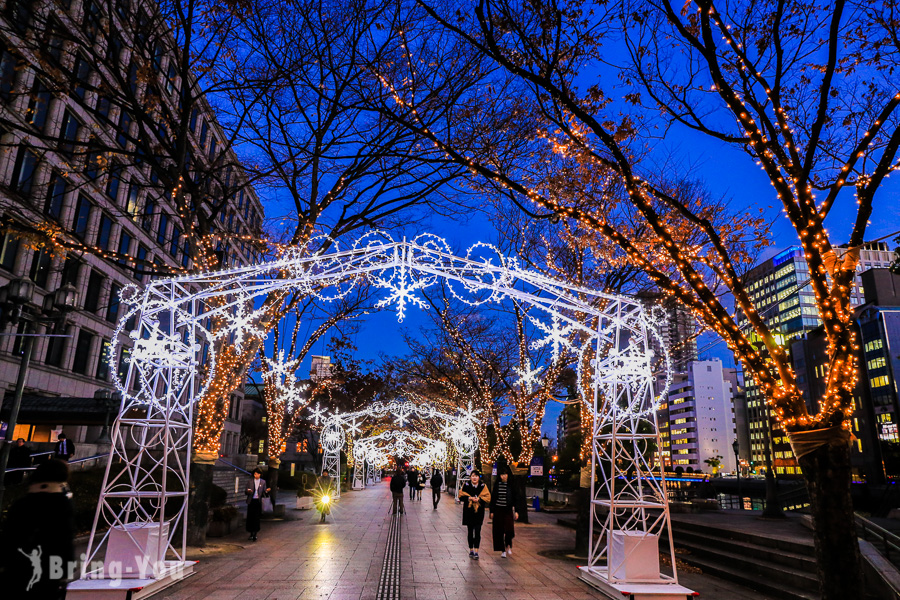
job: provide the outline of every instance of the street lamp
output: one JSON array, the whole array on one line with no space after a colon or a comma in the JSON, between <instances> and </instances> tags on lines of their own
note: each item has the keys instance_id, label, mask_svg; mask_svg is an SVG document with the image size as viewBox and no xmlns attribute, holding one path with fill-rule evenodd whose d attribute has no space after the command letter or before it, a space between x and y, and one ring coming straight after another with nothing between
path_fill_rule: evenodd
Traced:
<instances>
[{"instance_id":1,"label":"street lamp","mask_svg":"<svg viewBox=\"0 0 900 600\"><path fill-rule=\"evenodd\" d=\"M38 314L29 314L26 309L33 303L34 283L25 278L16 278L0 289L0 328L8 323L17 324L20 319L25 321L24 332L11 334L18 337L23 337L21 362L19 368L13 402L7 424L3 447L0 453L0 505L1 507L5 488L4 483L9 456L28 373L35 337L69 337L58 332L66 317L78 304L78 293L72 284L66 284L51 294L46 295L42 303L42 311ZM51 334L35 334L34 324L52 324ZM2 397L0 397L0 407L2 407Z\"/></svg>"},{"instance_id":2,"label":"street lamp","mask_svg":"<svg viewBox=\"0 0 900 600\"><path fill-rule=\"evenodd\" d=\"M549 465L545 465L544 478L544 482L543 499L544 505L545 507L549 500ZM549 437L548 437L545 432L541 439L541 441L544 451L545 459L547 456L547 452L549 447L550 441Z\"/></svg>"},{"instance_id":3,"label":"street lamp","mask_svg":"<svg viewBox=\"0 0 900 600\"><path fill-rule=\"evenodd\" d=\"M743 510L743 502L741 486L740 459L739 454L740 446L739 441L735 439L732 446L736 461L736 467L738 488L739 504L738 510Z\"/></svg>"}]
</instances>

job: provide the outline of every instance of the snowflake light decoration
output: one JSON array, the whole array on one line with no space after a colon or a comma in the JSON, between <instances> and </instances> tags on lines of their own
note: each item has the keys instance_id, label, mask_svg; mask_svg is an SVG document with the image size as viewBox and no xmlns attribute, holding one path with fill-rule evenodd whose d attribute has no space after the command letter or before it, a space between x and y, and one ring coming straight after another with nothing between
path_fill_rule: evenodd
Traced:
<instances>
[{"instance_id":1,"label":"snowflake light decoration","mask_svg":"<svg viewBox=\"0 0 900 600\"><path fill-rule=\"evenodd\" d=\"M563 350L571 349L570 336L576 328L572 325L561 326L559 317L556 313L552 313L550 325L530 315L529 316L529 321L545 334L544 337L531 343L531 348L535 350L539 349L545 346L550 346L552 359L556 361Z\"/></svg>"},{"instance_id":2,"label":"snowflake light decoration","mask_svg":"<svg viewBox=\"0 0 900 600\"><path fill-rule=\"evenodd\" d=\"M537 382L538 375L542 372L543 368L539 366L533 369L531 367L530 359L526 357L523 366L515 370L519 375L518 383L529 395L533 390Z\"/></svg>"}]
</instances>

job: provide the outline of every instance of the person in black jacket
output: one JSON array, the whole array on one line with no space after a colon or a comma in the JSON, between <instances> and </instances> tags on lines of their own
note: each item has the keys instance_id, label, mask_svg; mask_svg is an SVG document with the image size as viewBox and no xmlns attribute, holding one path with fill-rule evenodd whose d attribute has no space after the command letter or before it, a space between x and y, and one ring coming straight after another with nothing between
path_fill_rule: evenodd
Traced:
<instances>
[{"instance_id":1,"label":"person in black jacket","mask_svg":"<svg viewBox=\"0 0 900 600\"><path fill-rule=\"evenodd\" d=\"M403 489L406 485L406 480L402 471L398 468L391 479L390 485L390 489L392 493L392 514L396 514L399 508L400 514L404 514L404 506Z\"/></svg>"},{"instance_id":2,"label":"person in black jacket","mask_svg":"<svg viewBox=\"0 0 900 600\"><path fill-rule=\"evenodd\" d=\"M443 484L443 477L438 469L434 469L430 480L430 484L432 491L432 495L434 510L436 510L441 497L441 488Z\"/></svg>"},{"instance_id":3,"label":"person in black jacket","mask_svg":"<svg viewBox=\"0 0 900 600\"><path fill-rule=\"evenodd\" d=\"M68 464L56 459L50 459L38 466L31 477L28 494L16 501L9 509L6 521L6 527L0 542L0 587L3 591L3 597L18 600L60 600L66 597L66 577L75 564L74 533L74 512L64 485L68 478Z\"/></svg>"},{"instance_id":4,"label":"person in black jacket","mask_svg":"<svg viewBox=\"0 0 900 600\"><path fill-rule=\"evenodd\" d=\"M54 456L58 459L67 462L75 455L75 446L72 442L68 440L66 435L62 432L58 437L58 441L54 449Z\"/></svg>"},{"instance_id":5,"label":"person in black jacket","mask_svg":"<svg viewBox=\"0 0 900 600\"><path fill-rule=\"evenodd\" d=\"M409 487L409 500L415 500L415 493L418 485L418 481L419 475L415 468L410 467L407 471L406 476L406 480Z\"/></svg>"},{"instance_id":6,"label":"person in black jacket","mask_svg":"<svg viewBox=\"0 0 900 600\"><path fill-rule=\"evenodd\" d=\"M16 445L10 449L8 464L8 469L24 469L31 466L31 448L26 445L23 438L19 438L16 442ZM25 470L17 470L7 473L5 482L8 484L19 484L24 478Z\"/></svg>"},{"instance_id":7,"label":"person in black jacket","mask_svg":"<svg viewBox=\"0 0 900 600\"><path fill-rule=\"evenodd\" d=\"M501 465L498 479L495 481L491 495L490 510L492 521L492 538L494 551L501 551L501 557L505 558L512 553L512 540L515 534L514 523L518 518L515 508L517 499L516 488L508 467Z\"/></svg>"},{"instance_id":8,"label":"person in black jacket","mask_svg":"<svg viewBox=\"0 0 900 600\"><path fill-rule=\"evenodd\" d=\"M482 528L486 506L490 504L490 493L481 479L479 472L473 470L468 481L459 492L459 500L464 503L463 512L463 523L467 528L467 540L469 548L469 557L475 560L479 560L479 553Z\"/></svg>"},{"instance_id":9,"label":"person in black jacket","mask_svg":"<svg viewBox=\"0 0 900 600\"><path fill-rule=\"evenodd\" d=\"M253 479L248 487L245 491L247 502L246 530L250 535L249 539L252 541L257 541L262 513L262 499L267 497L271 490L267 485L266 481L261 478L261 472L258 468L253 471Z\"/></svg>"}]
</instances>

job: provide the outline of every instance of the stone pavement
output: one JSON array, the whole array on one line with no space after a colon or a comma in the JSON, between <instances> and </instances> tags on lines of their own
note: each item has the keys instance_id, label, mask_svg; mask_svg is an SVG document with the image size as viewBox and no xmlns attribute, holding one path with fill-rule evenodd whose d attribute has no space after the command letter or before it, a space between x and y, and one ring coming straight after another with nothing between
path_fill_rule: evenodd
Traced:
<instances>
[{"instance_id":1,"label":"stone pavement","mask_svg":"<svg viewBox=\"0 0 900 600\"><path fill-rule=\"evenodd\" d=\"M200 561L193 576L160 593L156 598L171 600L295 600L300 599L363 600L376 598L391 520L388 483L343 495L326 524L319 524L317 512L287 510L295 520L263 523L258 542L248 542L244 533L223 541L239 545L234 552L220 554ZM461 525L461 509L448 494L443 495L439 508L433 511L428 489L420 501L409 501L406 495L406 513L401 519L401 598L427 600L542 600L602 598L601 594L577 578L578 561L545 557L538 553L562 553L574 547L574 532L556 525L556 514L530 513L531 524L517 524L513 557L504 559L490 549L490 525L486 518L480 560L475 562L468 557L465 528ZM700 592L702 598L738 600L763 598L758 594L697 573L680 573L681 583Z\"/></svg>"}]
</instances>

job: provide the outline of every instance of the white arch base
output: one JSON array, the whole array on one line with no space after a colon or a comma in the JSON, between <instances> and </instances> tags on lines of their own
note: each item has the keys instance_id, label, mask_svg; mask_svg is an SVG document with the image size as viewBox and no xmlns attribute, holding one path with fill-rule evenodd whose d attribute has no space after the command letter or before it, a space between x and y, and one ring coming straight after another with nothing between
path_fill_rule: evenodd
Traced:
<instances>
[{"instance_id":1,"label":"white arch base","mask_svg":"<svg viewBox=\"0 0 900 600\"><path fill-rule=\"evenodd\" d=\"M333 240L314 239L279 261L235 269L150 282L142 291L132 285L122 292L122 302L129 306L112 341L111 357L122 343L132 346L125 381L115 381L123 397L82 575L90 577L90 564L115 555L116 539L126 539L140 560L161 566L153 575L161 575L167 553L178 564L186 565L187 504L190 472L188 452L192 441L192 405L211 384L202 373L213 373L217 350L226 343L237 346L268 331L268 310L253 301L274 291L289 290L328 301L345 297L360 281L387 293L377 306L394 308L401 321L409 307L428 308L419 293L442 281L453 298L472 306L507 301L525 309L534 348L548 348L554 361L561 356L576 369L579 390L592 390L593 398L584 399L594 410L591 534L599 527L601 543L591 542L586 573L599 578L605 565L627 562L629 553L613 543L617 530L636 538L651 538L666 530L672 540L664 478L651 479L659 442L655 419L658 401L653 395L653 339L662 347L654 316L639 300L576 287L529 270L485 244L474 244L464 257L454 255L445 241L427 234L410 241L395 241L382 232L369 232L345 251ZM335 494L339 494L340 451L344 443L344 429L339 423L323 432L324 466L335 479ZM454 430L469 444L475 431L472 407L441 436L456 441ZM478 440L460 454L458 485L466 478ZM644 576L637 579L626 570L605 577L612 583L646 583ZM147 544L137 534L155 530L158 544ZM213 330L211 318L220 316L228 325ZM123 327L135 317L138 330L128 333ZM109 469L115 460L125 466L121 472ZM119 533L97 535L104 525ZM675 564L674 552L670 544L670 563ZM524 376L514 385L527 386ZM656 449L646 446L655 437Z\"/></svg>"}]
</instances>

